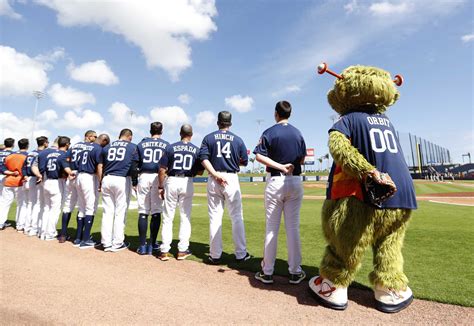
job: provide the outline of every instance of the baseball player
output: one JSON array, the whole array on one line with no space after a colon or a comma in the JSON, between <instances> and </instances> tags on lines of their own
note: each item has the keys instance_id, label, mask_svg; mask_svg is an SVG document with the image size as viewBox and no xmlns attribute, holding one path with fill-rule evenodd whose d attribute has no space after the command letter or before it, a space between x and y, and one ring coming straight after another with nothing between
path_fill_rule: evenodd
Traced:
<instances>
[{"instance_id":1,"label":"baseball player","mask_svg":"<svg viewBox=\"0 0 474 326\"><path fill-rule=\"evenodd\" d=\"M15 140L12 138L6 138L3 145L4 147L0 152L0 231L12 225L7 222L8 212L4 213L6 208L1 206L2 205L3 191L4 187L3 184L3 180L5 176L2 172L5 170L4 163L6 157L12 153L13 153L13 149ZM7 190L5 196L10 197L10 190Z\"/></svg>"},{"instance_id":2,"label":"baseball player","mask_svg":"<svg viewBox=\"0 0 474 326\"><path fill-rule=\"evenodd\" d=\"M203 139L199 154L199 158L204 166L207 170L210 176L207 183L208 211L210 222L210 250L208 262L212 264L216 264L220 263L222 252L222 219L225 203L227 203L228 210L232 223L232 231L235 250L235 259L238 261L244 261L250 259L251 255L246 251L246 242L240 186L237 173L240 165L246 166L248 162L247 149L242 139L236 135L232 133L229 129L232 124L231 119L231 113L227 111L221 111L218 115L218 119L217 124L220 129L208 135Z\"/></svg>"},{"instance_id":3,"label":"baseball player","mask_svg":"<svg viewBox=\"0 0 474 326\"><path fill-rule=\"evenodd\" d=\"M93 248L96 244L91 238L91 230L98 200L98 180L100 180L102 170L98 168L102 161L102 147L95 142L97 138L96 132L92 130L87 130L84 141L75 145L79 150L78 158L76 162L77 172L77 179L76 184L78 199L78 211L76 236L73 245L82 249L86 249Z\"/></svg>"},{"instance_id":4,"label":"baseball player","mask_svg":"<svg viewBox=\"0 0 474 326\"><path fill-rule=\"evenodd\" d=\"M124 234L127 210L130 198L131 181L130 174L135 181L137 178L137 171L138 162L137 145L131 143L133 136L131 129L123 129L120 133L119 140L112 142L104 148L102 153L103 159L103 164L99 164L99 168L103 173L103 177L99 186L102 192L103 215L101 228L102 244L105 252L117 252L128 248L129 244L124 242L125 235Z\"/></svg>"},{"instance_id":5,"label":"baseball player","mask_svg":"<svg viewBox=\"0 0 474 326\"><path fill-rule=\"evenodd\" d=\"M172 256L169 252L173 236L173 223L176 206L180 209L180 219L179 239L177 260L183 260L192 254L189 248L189 242L191 234L191 219L192 199L194 194L193 177L197 174L202 174L204 169L198 157L200 148L191 143L193 132L192 126L188 124L184 124L180 131L181 141L168 146L165 153L160 161L159 183L159 187L161 195L164 199L164 203L161 251L159 259L163 261L169 260ZM166 173L168 177L165 182Z\"/></svg>"},{"instance_id":6,"label":"baseball player","mask_svg":"<svg viewBox=\"0 0 474 326\"><path fill-rule=\"evenodd\" d=\"M39 165L33 165L32 170L39 182L44 181L43 187L44 189L44 210L42 220L41 232L40 239L48 241L55 240L57 233L56 226L61 210L62 199L65 183L65 177L74 177L67 161L67 153L70 143L70 137L60 136L58 140L58 149L51 148L41 151L37 158Z\"/></svg>"},{"instance_id":7,"label":"baseball player","mask_svg":"<svg viewBox=\"0 0 474 326\"><path fill-rule=\"evenodd\" d=\"M156 241L161 221L161 213L163 209L163 202L159 194L158 183L159 162L169 143L161 138L163 126L161 122L153 122L150 126L150 131L151 137L143 139L137 146L139 162L138 165L139 178L138 176L137 196L139 217L138 218L138 226L140 246L137 251L140 255L151 255ZM150 232L150 242L146 246L146 238L148 226L148 217L151 213Z\"/></svg>"},{"instance_id":8,"label":"baseball player","mask_svg":"<svg viewBox=\"0 0 474 326\"><path fill-rule=\"evenodd\" d=\"M300 224L300 212L303 196L303 190L301 176L301 164L303 164L306 153L306 146L301 132L296 128L287 122L293 109L288 101L281 101L276 104L274 116L276 124L264 131L254 152L257 161L266 165L267 176L265 192L266 230L264 249L264 256L261 264L262 270L255 275L256 279L264 283L273 283L273 276L278 240L278 235L282 213L284 214L287 243L289 271L289 284L298 284L307 276L301 267L301 245L299 228Z\"/></svg>"},{"instance_id":9,"label":"baseball player","mask_svg":"<svg viewBox=\"0 0 474 326\"><path fill-rule=\"evenodd\" d=\"M33 165L37 165L37 158L40 152L46 149L49 145L48 138L44 136L36 137L37 149L29 153L26 159L26 172L28 179L26 186L28 190L27 207L28 213L25 225L25 233L29 236L34 236L39 235L40 231L41 219L43 212L43 184L37 182L37 179L32 170Z\"/></svg>"},{"instance_id":10,"label":"baseball player","mask_svg":"<svg viewBox=\"0 0 474 326\"><path fill-rule=\"evenodd\" d=\"M3 187L2 195L0 198L0 205L1 209L0 216L0 225L4 225L7 219L10 207L15 197L17 202L16 217L16 228L18 232L23 232L25 222L26 214L25 191L23 187L25 171L24 164L26 159L29 142L28 139L22 139L18 141L19 151L12 153L5 158L2 170L4 176L3 183Z\"/></svg>"}]
</instances>

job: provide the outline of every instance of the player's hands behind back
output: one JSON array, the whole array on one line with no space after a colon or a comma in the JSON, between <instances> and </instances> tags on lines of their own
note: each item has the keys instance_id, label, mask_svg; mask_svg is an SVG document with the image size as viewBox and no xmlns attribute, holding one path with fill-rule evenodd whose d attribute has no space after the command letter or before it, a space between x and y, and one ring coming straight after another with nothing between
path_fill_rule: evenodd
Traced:
<instances>
[{"instance_id":1,"label":"player's hands behind back","mask_svg":"<svg viewBox=\"0 0 474 326\"><path fill-rule=\"evenodd\" d=\"M292 175L292 174L294 170L294 165L290 163L289 163L282 165L282 167L281 171L286 175Z\"/></svg>"},{"instance_id":2,"label":"player's hands behind back","mask_svg":"<svg viewBox=\"0 0 474 326\"><path fill-rule=\"evenodd\" d=\"M223 175L222 175L218 172L216 172L213 176L215 179L220 185L226 187L224 186L228 185L228 183L226 179L225 179Z\"/></svg>"}]
</instances>

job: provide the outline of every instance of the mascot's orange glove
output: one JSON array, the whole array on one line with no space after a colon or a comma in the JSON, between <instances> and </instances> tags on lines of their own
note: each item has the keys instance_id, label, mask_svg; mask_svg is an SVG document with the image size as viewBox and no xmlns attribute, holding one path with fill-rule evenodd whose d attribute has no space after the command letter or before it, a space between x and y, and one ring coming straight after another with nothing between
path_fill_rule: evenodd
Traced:
<instances>
[{"instance_id":1,"label":"mascot's orange glove","mask_svg":"<svg viewBox=\"0 0 474 326\"><path fill-rule=\"evenodd\" d=\"M382 173L376 169L374 169L366 174L363 181L370 203L377 207L381 207L381 203L382 203L390 198L396 193L397 189L396 185L391 178L388 173Z\"/></svg>"}]
</instances>

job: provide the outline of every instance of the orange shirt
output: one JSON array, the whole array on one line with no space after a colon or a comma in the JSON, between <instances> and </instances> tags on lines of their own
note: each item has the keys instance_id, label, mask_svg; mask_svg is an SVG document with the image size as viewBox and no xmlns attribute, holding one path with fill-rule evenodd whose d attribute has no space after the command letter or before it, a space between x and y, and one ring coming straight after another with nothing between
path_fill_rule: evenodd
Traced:
<instances>
[{"instance_id":1,"label":"orange shirt","mask_svg":"<svg viewBox=\"0 0 474 326\"><path fill-rule=\"evenodd\" d=\"M18 170L19 174L18 176L6 175L4 179L4 186L9 187L19 187L23 185L23 171L22 171L25 161L27 157L27 152L18 152L9 155L5 159L4 164L6 169L13 172Z\"/></svg>"}]
</instances>

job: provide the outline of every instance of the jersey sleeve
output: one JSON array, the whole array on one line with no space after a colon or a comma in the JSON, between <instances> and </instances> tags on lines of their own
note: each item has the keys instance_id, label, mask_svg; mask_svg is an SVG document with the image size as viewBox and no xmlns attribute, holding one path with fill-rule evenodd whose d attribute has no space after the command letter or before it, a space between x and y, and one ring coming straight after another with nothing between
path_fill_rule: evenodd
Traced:
<instances>
[{"instance_id":1,"label":"jersey sleeve","mask_svg":"<svg viewBox=\"0 0 474 326\"><path fill-rule=\"evenodd\" d=\"M268 136L266 133L263 133L260 139L258 144L255 148L253 152L255 154L260 154L267 157L269 156L268 150L270 146Z\"/></svg>"},{"instance_id":2,"label":"jersey sleeve","mask_svg":"<svg viewBox=\"0 0 474 326\"><path fill-rule=\"evenodd\" d=\"M208 141L207 137L205 137L202 142L201 147L199 151L199 155L198 156L201 161L208 160L210 160L210 153Z\"/></svg>"},{"instance_id":3,"label":"jersey sleeve","mask_svg":"<svg viewBox=\"0 0 474 326\"><path fill-rule=\"evenodd\" d=\"M349 117L347 116L343 116L337 121L336 121L334 125L329 129L329 133L333 131L337 131L345 135L346 137L351 138L351 121Z\"/></svg>"},{"instance_id":4,"label":"jersey sleeve","mask_svg":"<svg viewBox=\"0 0 474 326\"><path fill-rule=\"evenodd\" d=\"M167 146L159 162L160 167L164 168L168 168L168 165L170 160L171 154L172 156L171 150L171 146Z\"/></svg>"},{"instance_id":5,"label":"jersey sleeve","mask_svg":"<svg viewBox=\"0 0 474 326\"><path fill-rule=\"evenodd\" d=\"M240 145L239 153L240 159L239 165L246 166L248 163L248 159L247 148L243 140L241 140Z\"/></svg>"}]
</instances>

